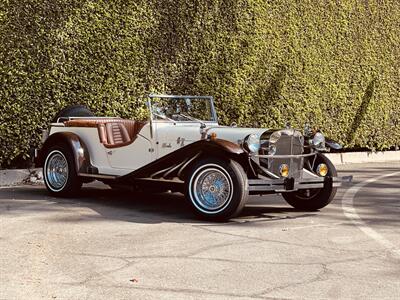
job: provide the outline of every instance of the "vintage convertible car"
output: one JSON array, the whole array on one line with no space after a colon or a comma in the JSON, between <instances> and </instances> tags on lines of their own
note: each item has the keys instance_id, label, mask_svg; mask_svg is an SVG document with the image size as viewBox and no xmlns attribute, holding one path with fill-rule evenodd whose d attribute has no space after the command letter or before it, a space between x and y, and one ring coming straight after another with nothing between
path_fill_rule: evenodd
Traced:
<instances>
[{"instance_id":1,"label":"vintage convertible car","mask_svg":"<svg viewBox=\"0 0 400 300\"><path fill-rule=\"evenodd\" d=\"M42 166L46 187L52 195L71 196L81 188L82 184L96 179L116 188L121 187L158 192L172 191L185 193L197 214L211 220L225 220L240 213L245 204L249 194L259 194L280 193L291 206L303 210L317 210L332 202L338 186L345 182L351 181L351 177L338 177L334 165L321 152L340 147L337 143L326 139L322 133L305 127L304 133L287 126L283 129L247 128L219 125L212 97L199 96L150 95L147 101L148 121L143 121L104 117L96 117L84 106L67 107L56 116L43 140L43 144L36 157L37 166Z\"/></svg>"}]
</instances>

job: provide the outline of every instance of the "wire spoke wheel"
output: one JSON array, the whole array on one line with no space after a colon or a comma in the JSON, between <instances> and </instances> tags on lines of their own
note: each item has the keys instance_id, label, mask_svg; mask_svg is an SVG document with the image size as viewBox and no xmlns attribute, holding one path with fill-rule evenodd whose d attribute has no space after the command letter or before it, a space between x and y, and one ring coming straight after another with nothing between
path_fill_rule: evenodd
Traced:
<instances>
[{"instance_id":1,"label":"wire spoke wheel","mask_svg":"<svg viewBox=\"0 0 400 300\"><path fill-rule=\"evenodd\" d=\"M69 174L68 164L67 160L63 153L59 151L54 151L48 156L46 164L45 174L47 182L51 189L58 191L62 189L66 184L68 180L68 172Z\"/></svg>"},{"instance_id":2,"label":"wire spoke wheel","mask_svg":"<svg viewBox=\"0 0 400 300\"><path fill-rule=\"evenodd\" d=\"M224 206L229 200L232 194L232 190L230 182L227 176L221 171L217 169L212 168L203 170L196 178L193 185L194 189L194 195L197 201L201 207L207 210L216 210Z\"/></svg>"},{"instance_id":3,"label":"wire spoke wheel","mask_svg":"<svg viewBox=\"0 0 400 300\"><path fill-rule=\"evenodd\" d=\"M247 200L248 192L246 178L247 176L242 167L238 162L231 160L223 160L216 158L210 157L201 159L195 162L190 169L188 178L186 180L187 187L186 194L191 203L195 213L200 217L212 221L225 221L239 214L243 208Z\"/></svg>"}]
</instances>

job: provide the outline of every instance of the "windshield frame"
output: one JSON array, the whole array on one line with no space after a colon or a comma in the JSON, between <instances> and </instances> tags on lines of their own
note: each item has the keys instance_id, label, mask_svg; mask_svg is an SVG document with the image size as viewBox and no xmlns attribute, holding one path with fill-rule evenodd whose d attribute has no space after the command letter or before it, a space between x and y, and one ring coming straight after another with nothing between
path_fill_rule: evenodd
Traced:
<instances>
[{"instance_id":1,"label":"windshield frame","mask_svg":"<svg viewBox=\"0 0 400 300\"><path fill-rule=\"evenodd\" d=\"M162 122L185 123L214 123L218 124L218 119L215 108L214 104L214 100L212 96L200 96L180 95L176 95L156 94L150 94L148 98L148 106L150 113L150 119L151 121ZM214 120L178 120L180 121L174 120L161 120L157 118L154 117L153 112L153 105L152 101L154 98L169 99L202 99L210 101L211 116Z\"/></svg>"}]
</instances>

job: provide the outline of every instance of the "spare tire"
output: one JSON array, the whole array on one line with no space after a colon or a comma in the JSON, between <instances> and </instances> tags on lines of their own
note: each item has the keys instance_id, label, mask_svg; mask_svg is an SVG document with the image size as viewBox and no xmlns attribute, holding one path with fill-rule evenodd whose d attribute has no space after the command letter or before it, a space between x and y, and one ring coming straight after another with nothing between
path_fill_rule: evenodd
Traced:
<instances>
[{"instance_id":1,"label":"spare tire","mask_svg":"<svg viewBox=\"0 0 400 300\"><path fill-rule=\"evenodd\" d=\"M63 109L52 119L51 123L57 123L60 118L78 117L95 117L94 113L85 106L83 105L72 105Z\"/></svg>"}]
</instances>

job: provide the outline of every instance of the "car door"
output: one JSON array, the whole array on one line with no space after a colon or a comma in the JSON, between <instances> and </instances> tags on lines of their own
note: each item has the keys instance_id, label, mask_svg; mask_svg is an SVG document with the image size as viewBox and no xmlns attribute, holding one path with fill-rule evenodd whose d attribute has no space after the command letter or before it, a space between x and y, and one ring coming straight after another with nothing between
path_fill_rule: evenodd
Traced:
<instances>
[{"instance_id":1,"label":"car door","mask_svg":"<svg viewBox=\"0 0 400 300\"><path fill-rule=\"evenodd\" d=\"M126 146L115 148L106 148L107 157L112 168L123 169L135 170L153 161L154 151L152 147L152 143L147 139L139 135L138 135L134 142Z\"/></svg>"},{"instance_id":2,"label":"car door","mask_svg":"<svg viewBox=\"0 0 400 300\"><path fill-rule=\"evenodd\" d=\"M156 145L156 150L157 158L161 157L179 149L182 147L201 139L200 123L196 122L181 122L159 121L154 122Z\"/></svg>"},{"instance_id":3,"label":"car door","mask_svg":"<svg viewBox=\"0 0 400 300\"><path fill-rule=\"evenodd\" d=\"M151 137L150 124L146 124L141 128L140 132L135 136L134 140L130 142L126 145L122 144L121 146L111 147L109 146L104 148L106 152L107 157L109 164L112 169L118 169L135 170L140 168L152 162L155 158L155 153L153 145L153 141Z\"/></svg>"}]
</instances>

